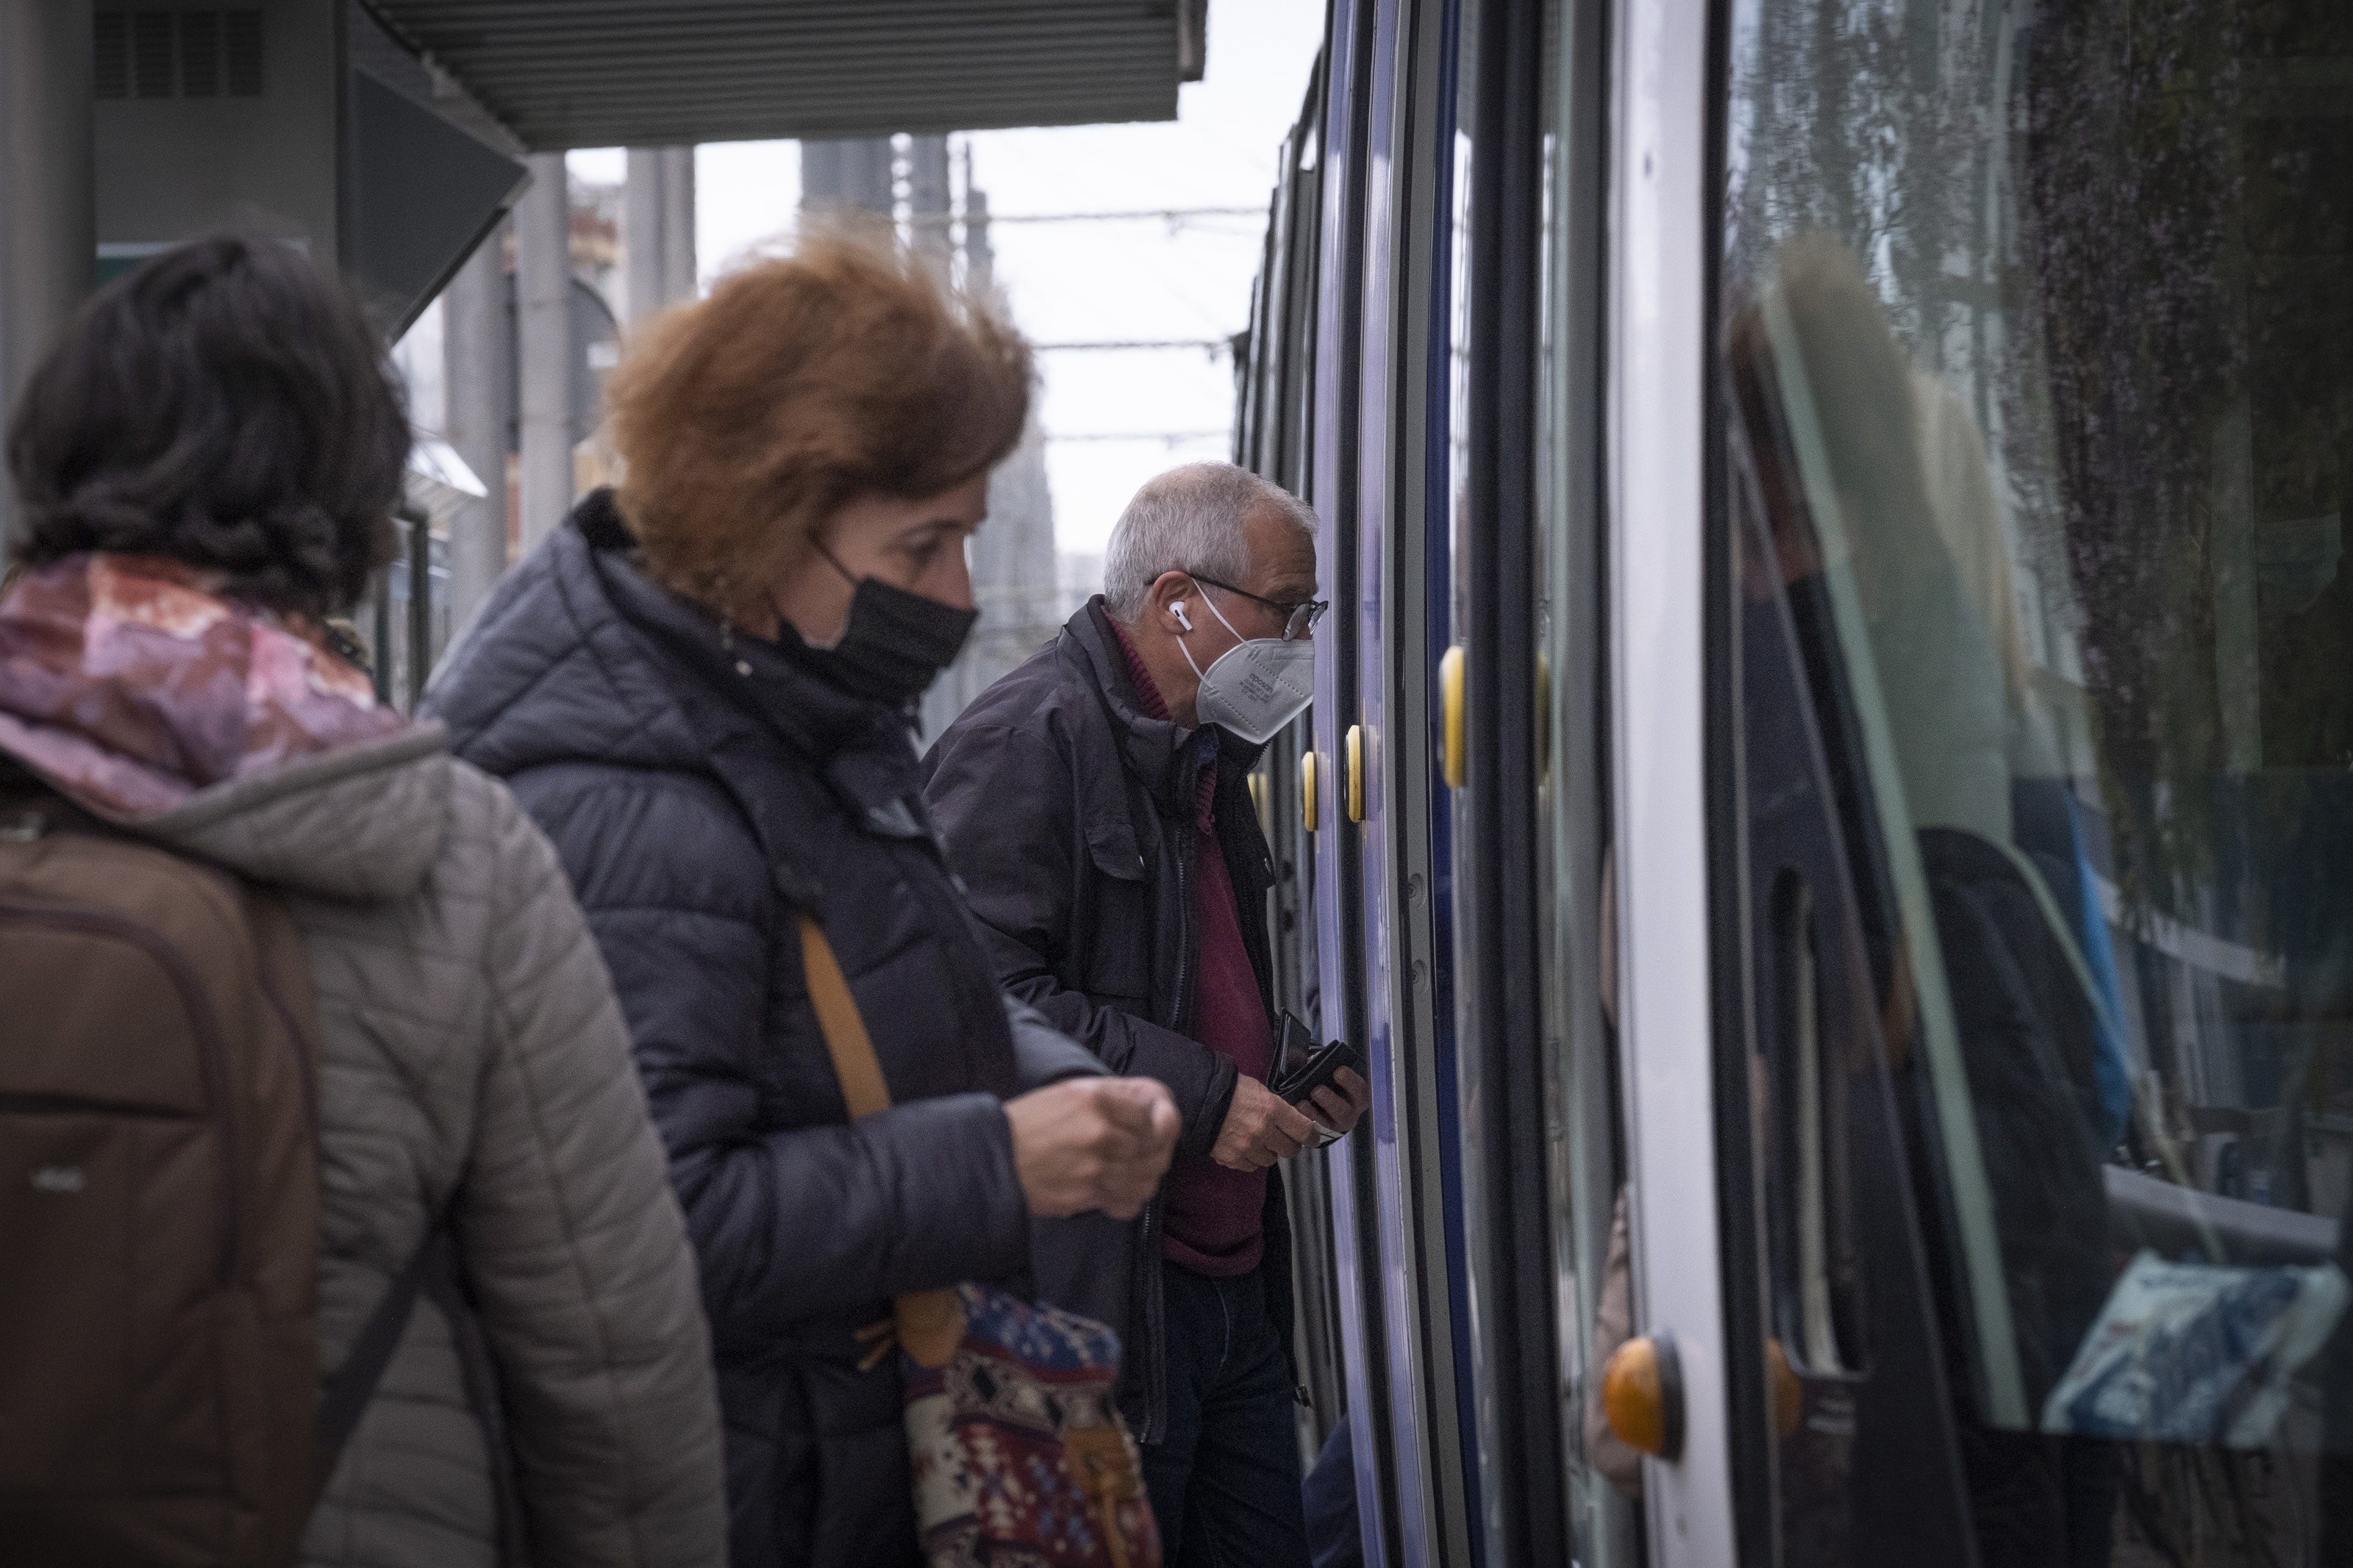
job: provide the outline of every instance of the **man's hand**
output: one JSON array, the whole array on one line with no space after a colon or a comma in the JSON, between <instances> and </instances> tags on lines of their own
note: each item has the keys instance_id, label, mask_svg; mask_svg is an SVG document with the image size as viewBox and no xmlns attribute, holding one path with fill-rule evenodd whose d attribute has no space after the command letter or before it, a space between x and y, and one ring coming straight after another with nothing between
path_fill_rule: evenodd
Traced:
<instances>
[{"instance_id":1,"label":"man's hand","mask_svg":"<svg viewBox=\"0 0 2353 1568\"><path fill-rule=\"evenodd\" d=\"M1181 1121L1166 1087L1149 1079L1091 1077L1057 1082L1007 1101L1005 1110L1012 1130L1017 1173L1031 1212L1041 1217L1060 1217L1098 1209L1120 1221L1134 1217L1152 1195L1167 1167Z\"/></svg>"},{"instance_id":2,"label":"man's hand","mask_svg":"<svg viewBox=\"0 0 2353 1568\"><path fill-rule=\"evenodd\" d=\"M1211 1152L1212 1158L1229 1168L1245 1171L1263 1170L1295 1153L1314 1137L1314 1124L1297 1110L1279 1099L1259 1079L1239 1075L1229 1110Z\"/></svg>"},{"instance_id":3,"label":"man's hand","mask_svg":"<svg viewBox=\"0 0 2353 1568\"><path fill-rule=\"evenodd\" d=\"M1368 1083L1351 1068L1340 1068L1329 1083L1317 1089L1309 1100L1299 1104L1335 1135L1345 1135L1372 1102Z\"/></svg>"}]
</instances>

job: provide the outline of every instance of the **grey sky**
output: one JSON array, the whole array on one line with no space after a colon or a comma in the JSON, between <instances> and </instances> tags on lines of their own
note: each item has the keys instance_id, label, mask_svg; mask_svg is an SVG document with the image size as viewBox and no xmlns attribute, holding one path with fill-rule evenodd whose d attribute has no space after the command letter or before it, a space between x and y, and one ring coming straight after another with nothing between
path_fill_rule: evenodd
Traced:
<instances>
[{"instance_id":1,"label":"grey sky","mask_svg":"<svg viewBox=\"0 0 2353 1568\"><path fill-rule=\"evenodd\" d=\"M1296 115L1324 17L1322 0L1212 0L1206 80L1182 88L1176 122L972 133L975 177L998 215L1211 206L1265 207L1275 176L1277 143ZM1159 221L1000 226L992 230L998 273L1019 324L1038 342L1222 337L1244 327L1264 226L1262 217L1194 220L1174 229ZM1196 350L1047 353L1042 419L1050 435L1220 433L1172 446L1157 440L1052 442L1048 458L1061 549L1098 552L1120 509L1141 480L1176 462L1225 454L1232 410L1231 366ZM706 279L789 225L798 200L798 148L789 142L706 144L697 153L698 252ZM619 179L622 154L608 150L572 154L575 170L597 180Z\"/></svg>"}]
</instances>

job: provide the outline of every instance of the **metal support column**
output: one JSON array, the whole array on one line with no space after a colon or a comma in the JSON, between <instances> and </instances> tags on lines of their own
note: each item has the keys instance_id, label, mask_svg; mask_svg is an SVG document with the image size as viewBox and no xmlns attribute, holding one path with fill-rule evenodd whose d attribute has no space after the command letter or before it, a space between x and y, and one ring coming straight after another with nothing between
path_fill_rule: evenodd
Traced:
<instances>
[{"instance_id":1,"label":"metal support column","mask_svg":"<svg viewBox=\"0 0 2353 1568\"><path fill-rule=\"evenodd\" d=\"M810 141L802 142L802 209L813 212L859 207L890 217L895 209L895 156L892 140L888 137L825 142Z\"/></svg>"},{"instance_id":2,"label":"metal support column","mask_svg":"<svg viewBox=\"0 0 2353 1568\"><path fill-rule=\"evenodd\" d=\"M487 236L453 278L444 296L444 378L448 440L490 493L460 508L449 523L449 624L452 637L459 637L507 564L509 535L510 390L514 374L514 333L508 309L505 250L509 226L503 222Z\"/></svg>"},{"instance_id":3,"label":"metal support column","mask_svg":"<svg viewBox=\"0 0 2353 1568\"><path fill-rule=\"evenodd\" d=\"M669 205L665 187L668 170L664 148L631 148L627 152L623 200L622 240L624 254L624 327L632 330L640 327L670 302L668 276L666 232Z\"/></svg>"},{"instance_id":4,"label":"metal support column","mask_svg":"<svg viewBox=\"0 0 2353 1568\"><path fill-rule=\"evenodd\" d=\"M694 229L694 164L691 146L628 151L623 216L626 324L633 329L671 305L694 297L697 288Z\"/></svg>"},{"instance_id":5,"label":"metal support column","mask_svg":"<svg viewBox=\"0 0 2353 1568\"><path fill-rule=\"evenodd\" d=\"M933 266L943 279L949 277L952 249L949 225L952 196L947 138L944 135L918 135L911 138L909 160L909 211L911 248Z\"/></svg>"},{"instance_id":6,"label":"metal support column","mask_svg":"<svg viewBox=\"0 0 2353 1568\"><path fill-rule=\"evenodd\" d=\"M664 259L667 302L671 303L695 299L699 291L696 237L695 149L691 145L666 148L661 153L666 167L662 185Z\"/></svg>"},{"instance_id":7,"label":"metal support column","mask_svg":"<svg viewBox=\"0 0 2353 1568\"><path fill-rule=\"evenodd\" d=\"M533 181L514 209L518 367L520 380L519 498L522 546L524 553L562 522L575 500L571 407L569 209L567 179L563 153L537 153L528 159Z\"/></svg>"},{"instance_id":8,"label":"metal support column","mask_svg":"<svg viewBox=\"0 0 2353 1568\"><path fill-rule=\"evenodd\" d=\"M89 0L12 0L0 5L0 397L8 412L50 339L90 287L95 263L92 110L93 18ZM0 481L0 544L5 544L15 517L14 486Z\"/></svg>"}]
</instances>

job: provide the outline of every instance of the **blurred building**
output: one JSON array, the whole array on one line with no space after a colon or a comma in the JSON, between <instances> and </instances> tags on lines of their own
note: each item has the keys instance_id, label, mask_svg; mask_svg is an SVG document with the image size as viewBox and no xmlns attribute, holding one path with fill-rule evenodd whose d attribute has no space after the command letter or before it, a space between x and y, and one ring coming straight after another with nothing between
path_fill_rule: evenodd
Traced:
<instances>
[{"instance_id":1,"label":"blurred building","mask_svg":"<svg viewBox=\"0 0 2353 1568\"><path fill-rule=\"evenodd\" d=\"M1034 414L1019 445L990 477L988 520L973 538L968 553L979 620L963 653L935 683L922 705L920 732L926 742L939 734L973 699L1054 637L1065 615L1042 431ZM1005 306L995 280L986 193L975 185L968 155L964 163L960 205L945 135L803 142L802 204L811 213L861 207L898 223L910 244L976 297Z\"/></svg>"}]
</instances>

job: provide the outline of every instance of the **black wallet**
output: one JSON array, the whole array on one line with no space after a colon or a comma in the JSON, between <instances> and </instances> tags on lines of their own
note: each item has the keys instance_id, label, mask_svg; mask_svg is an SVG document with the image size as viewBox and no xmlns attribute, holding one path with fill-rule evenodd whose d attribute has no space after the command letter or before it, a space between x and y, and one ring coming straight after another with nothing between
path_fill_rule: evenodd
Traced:
<instances>
[{"instance_id":1,"label":"black wallet","mask_svg":"<svg viewBox=\"0 0 2353 1568\"><path fill-rule=\"evenodd\" d=\"M1361 1076L1366 1072L1362 1056L1343 1039L1317 1045L1309 1027L1292 1012L1282 1013L1274 1060L1275 1068L1268 1087L1283 1101L1295 1105L1309 1099L1317 1089L1327 1085L1343 1067L1353 1068Z\"/></svg>"}]
</instances>

